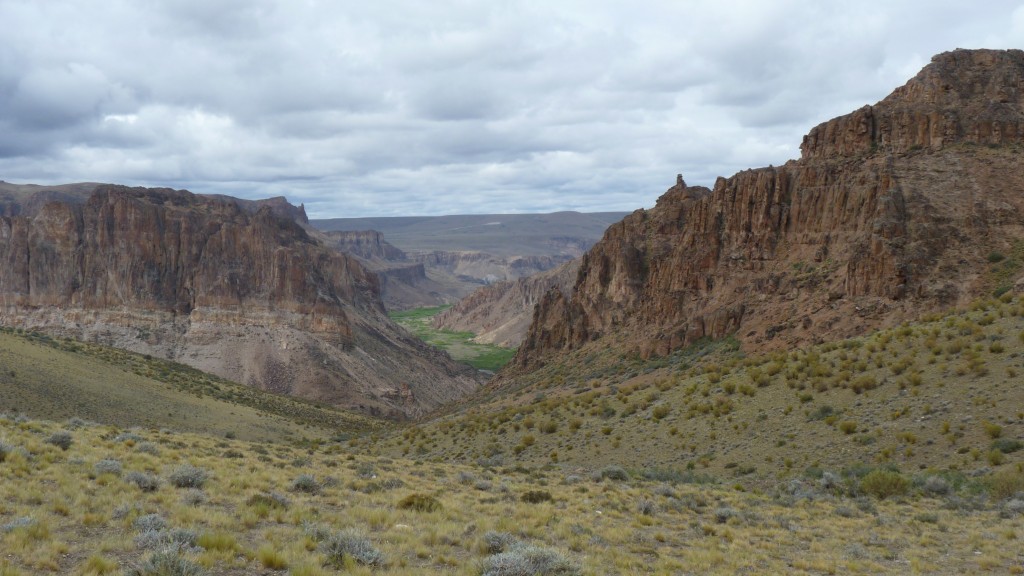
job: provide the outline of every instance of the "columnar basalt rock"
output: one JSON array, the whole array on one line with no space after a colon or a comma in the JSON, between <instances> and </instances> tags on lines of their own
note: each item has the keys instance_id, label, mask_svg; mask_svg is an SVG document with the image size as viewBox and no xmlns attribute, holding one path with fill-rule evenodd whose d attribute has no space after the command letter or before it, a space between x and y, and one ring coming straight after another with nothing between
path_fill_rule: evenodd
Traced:
<instances>
[{"instance_id":1,"label":"columnar basalt rock","mask_svg":"<svg viewBox=\"0 0 1024 576\"><path fill-rule=\"evenodd\" d=\"M804 138L801 157L782 166L747 170L716 182L713 189L687 186L681 176L651 210L639 210L608 229L603 239L584 256L574 290L567 296L552 290L542 300L514 365L528 369L556 353L615 333L642 355L664 354L700 339L735 335L747 350L766 350L849 336L963 303L996 290L986 255L993 251L1007 252L1024 239L1024 51L959 50L938 55L922 72L881 102L819 125Z\"/></svg>"}]
</instances>

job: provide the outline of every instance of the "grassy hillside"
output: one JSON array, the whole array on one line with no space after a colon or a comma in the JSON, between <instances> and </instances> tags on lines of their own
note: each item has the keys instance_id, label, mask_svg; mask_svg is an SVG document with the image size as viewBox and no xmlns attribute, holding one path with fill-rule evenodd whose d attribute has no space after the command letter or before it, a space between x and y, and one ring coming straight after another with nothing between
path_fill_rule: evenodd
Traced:
<instances>
[{"instance_id":1,"label":"grassy hillside","mask_svg":"<svg viewBox=\"0 0 1024 576\"><path fill-rule=\"evenodd\" d=\"M849 484L830 478L791 482L763 492L745 492L726 485L694 485L670 477L654 480L636 478L613 466L588 474L514 467L484 468L350 454L348 446L334 443L304 449L173 432L36 421L0 415L0 575L9 576L45 573L111 575L287 574L309 576L342 572L358 574L572 575L587 574L736 574L1021 573L1024 502L1007 498L1024 487L1024 475L1014 467L985 480L972 479L958 486L937 474L915 479L880 472Z\"/></svg>"},{"instance_id":2,"label":"grassy hillside","mask_svg":"<svg viewBox=\"0 0 1024 576\"><path fill-rule=\"evenodd\" d=\"M505 379L453 414L409 428L373 445L382 455L413 455L445 461L498 461L531 465L594 466L613 465L684 475L704 474L749 482L831 472L855 475L875 467L890 467L909 472L931 468L959 475L982 469L1004 469L1024 462L1024 299L1004 296L963 312L846 341L758 357L746 357L732 341L703 343L669 357L646 362L613 353L618 346L605 340L580 351L563 363L553 364L525 378Z\"/></svg>"},{"instance_id":3,"label":"grassy hillside","mask_svg":"<svg viewBox=\"0 0 1024 576\"><path fill-rule=\"evenodd\" d=\"M429 344L446 351L456 360L470 365L480 370L497 371L510 361L515 354L515 349L473 342L475 333L435 329L430 324L432 317L450 306L438 306L389 313L389 317Z\"/></svg>"},{"instance_id":4,"label":"grassy hillside","mask_svg":"<svg viewBox=\"0 0 1024 576\"><path fill-rule=\"evenodd\" d=\"M37 333L0 329L0 412L23 413L39 418L62 419L74 417L122 426L164 427L223 436L228 434L251 440L295 441L353 434L375 428L378 424L369 418L286 397L264 393L176 363L97 345L51 337Z\"/></svg>"}]
</instances>

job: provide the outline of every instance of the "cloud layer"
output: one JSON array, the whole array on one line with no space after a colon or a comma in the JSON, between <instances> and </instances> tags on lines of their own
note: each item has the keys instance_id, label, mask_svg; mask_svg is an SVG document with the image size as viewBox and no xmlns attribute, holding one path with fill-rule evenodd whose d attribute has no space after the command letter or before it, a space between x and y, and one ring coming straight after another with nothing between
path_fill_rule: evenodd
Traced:
<instances>
[{"instance_id":1,"label":"cloud layer","mask_svg":"<svg viewBox=\"0 0 1024 576\"><path fill-rule=\"evenodd\" d=\"M880 99L917 72L936 53L959 47L1024 47L1024 10L1016 2L992 1L982 10L951 1L837 3L796 0L773 2L653 1L630 4L610 1L486 2L463 0L368 2L210 0L147 0L64 1L0 0L4 36L0 43L0 180L40 183L96 181L179 188L253 198L281 195L305 204L311 217L632 209L650 206L681 171L689 182L710 185L716 176L796 158L800 139L813 125Z\"/></svg>"}]
</instances>

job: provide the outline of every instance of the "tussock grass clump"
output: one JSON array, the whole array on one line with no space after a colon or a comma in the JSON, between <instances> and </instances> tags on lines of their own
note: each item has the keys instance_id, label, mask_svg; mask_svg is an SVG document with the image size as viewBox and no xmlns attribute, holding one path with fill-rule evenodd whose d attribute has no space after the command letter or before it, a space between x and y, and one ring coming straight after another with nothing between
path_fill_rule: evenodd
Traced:
<instances>
[{"instance_id":1,"label":"tussock grass clump","mask_svg":"<svg viewBox=\"0 0 1024 576\"><path fill-rule=\"evenodd\" d=\"M46 443L56 446L65 451L69 449L73 442L73 437L70 431L62 430L53 433L46 439Z\"/></svg>"},{"instance_id":2,"label":"tussock grass clump","mask_svg":"<svg viewBox=\"0 0 1024 576\"><path fill-rule=\"evenodd\" d=\"M422 494L415 493L407 496L398 502L398 508L406 510L413 510L419 512L433 512L441 509L442 505L437 499L431 496Z\"/></svg>"},{"instance_id":3,"label":"tussock grass clump","mask_svg":"<svg viewBox=\"0 0 1024 576\"><path fill-rule=\"evenodd\" d=\"M181 488L202 488L206 482L210 477L210 473L206 469L194 466L190 464L183 464L171 472L168 477L169 482L176 487Z\"/></svg>"},{"instance_id":4,"label":"tussock grass clump","mask_svg":"<svg viewBox=\"0 0 1024 576\"><path fill-rule=\"evenodd\" d=\"M357 563L370 566L380 566L384 564L384 556L372 543L368 538L361 533L353 529L347 529L331 536L323 543L323 551L327 557L328 563L339 568L344 567L346 558L350 558Z\"/></svg>"},{"instance_id":5,"label":"tussock grass clump","mask_svg":"<svg viewBox=\"0 0 1024 576\"><path fill-rule=\"evenodd\" d=\"M257 552L257 558L264 567L273 570L283 570L287 568L288 564L282 553L278 551L269 545L264 545L259 548Z\"/></svg>"},{"instance_id":6,"label":"tussock grass clump","mask_svg":"<svg viewBox=\"0 0 1024 576\"><path fill-rule=\"evenodd\" d=\"M883 499L894 496L905 495L908 491L910 487L910 481L898 472L881 469L877 469L870 472L861 479L860 483L860 487L863 492L880 499Z\"/></svg>"},{"instance_id":7,"label":"tussock grass clump","mask_svg":"<svg viewBox=\"0 0 1024 576\"><path fill-rule=\"evenodd\" d=\"M129 572L129 576L206 576L207 572L199 565L179 555L177 551L167 550L152 554L143 564L132 568Z\"/></svg>"},{"instance_id":8,"label":"tussock grass clump","mask_svg":"<svg viewBox=\"0 0 1024 576\"><path fill-rule=\"evenodd\" d=\"M290 501L288 497L282 494L274 492L264 494L255 494L249 497L246 501L246 505L253 507L264 507L268 509L278 509L282 510L287 509L290 505Z\"/></svg>"},{"instance_id":9,"label":"tussock grass clump","mask_svg":"<svg viewBox=\"0 0 1024 576\"><path fill-rule=\"evenodd\" d=\"M10 454L15 450L13 445L3 441L0 441L0 463L4 462Z\"/></svg>"},{"instance_id":10,"label":"tussock grass clump","mask_svg":"<svg viewBox=\"0 0 1024 576\"><path fill-rule=\"evenodd\" d=\"M557 551L533 545L518 545L507 551L489 557L483 562L482 576L534 576L538 574L548 576L575 576L582 573L578 565Z\"/></svg>"}]
</instances>

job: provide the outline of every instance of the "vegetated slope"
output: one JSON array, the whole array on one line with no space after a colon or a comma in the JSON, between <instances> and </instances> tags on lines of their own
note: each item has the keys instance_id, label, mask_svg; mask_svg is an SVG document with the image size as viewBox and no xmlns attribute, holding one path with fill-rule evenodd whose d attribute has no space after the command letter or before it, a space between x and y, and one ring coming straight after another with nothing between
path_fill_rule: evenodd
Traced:
<instances>
[{"instance_id":1,"label":"vegetated slope","mask_svg":"<svg viewBox=\"0 0 1024 576\"><path fill-rule=\"evenodd\" d=\"M496 256L578 256L598 240L609 225L621 219L626 213L617 212L595 213L560 212L547 214L505 214L408 217L387 217L316 219L309 221L313 226L323 231L342 230L352 231L373 230L381 232L390 243L408 253L443 252L483 252Z\"/></svg>"},{"instance_id":2,"label":"vegetated slope","mask_svg":"<svg viewBox=\"0 0 1024 576\"><path fill-rule=\"evenodd\" d=\"M221 574L229 576L278 572L296 574L498 574L738 574L903 574L909 570L932 574L1011 573L1020 566L1021 501L1012 499L1012 491L1024 487L1024 474L1007 470L984 479L957 478L925 472L906 477L881 470L862 476L794 480L763 492L742 492L733 487L688 484L673 476L644 481L615 466L582 476L551 469L489 468L365 456L335 442L301 449L173 432L55 423L0 415L0 570L5 574L60 573Z\"/></svg>"},{"instance_id":3,"label":"vegetated slope","mask_svg":"<svg viewBox=\"0 0 1024 576\"><path fill-rule=\"evenodd\" d=\"M304 211L280 199L255 202L162 189L145 189L103 185L78 196L39 203L32 196L0 216L0 324L33 328L175 360L260 389L391 416L415 416L472 391L477 384L473 377L444 355L408 335L388 319L380 299L377 277L351 257L325 247L303 230Z\"/></svg>"},{"instance_id":4,"label":"vegetated slope","mask_svg":"<svg viewBox=\"0 0 1024 576\"><path fill-rule=\"evenodd\" d=\"M817 126L803 139L801 158L781 166L744 171L716 182L713 190L687 186L680 177L651 210L639 210L613 226L583 258L579 276L571 295L552 290L543 300L515 362L521 369L530 370L595 340L614 334L640 356L665 355L701 339L734 335L746 351L781 349L860 334L1008 289L1022 277L1019 266L998 277L989 272L989 258L1016 250L1024 236L1024 51L958 50L936 56L920 73L881 102Z\"/></svg>"},{"instance_id":5,"label":"vegetated slope","mask_svg":"<svg viewBox=\"0 0 1024 576\"><path fill-rule=\"evenodd\" d=\"M373 445L381 453L439 459L527 465L556 464L567 468L618 465L639 470L710 474L718 478L793 478L813 469L838 471L866 466L891 466L906 472L926 468L959 474L994 469L1017 469L1024 461L1024 324L1024 296L979 302L968 311L887 329L862 337L749 357L738 350L736 340L703 341L665 357L647 360L622 355L623 343L591 342L572 352L565 361L550 364L509 384L512 388L484 390L459 412L414 426Z\"/></svg>"},{"instance_id":6,"label":"vegetated slope","mask_svg":"<svg viewBox=\"0 0 1024 576\"><path fill-rule=\"evenodd\" d=\"M98 345L5 329L0 332L0 412L54 420L76 418L125 427L169 428L218 436L231 435L242 439L278 442L352 435L379 428L380 423L365 416L316 405L289 397L270 394L207 374L181 364Z\"/></svg>"},{"instance_id":7,"label":"vegetated slope","mask_svg":"<svg viewBox=\"0 0 1024 576\"><path fill-rule=\"evenodd\" d=\"M434 328L458 331L467 331L476 334L474 341L508 347L517 347L523 339L533 318L535 306L552 287L567 293L574 285L579 266L579 259L568 262L554 269L511 281L499 282L479 289L436 316L433 321Z\"/></svg>"}]
</instances>

